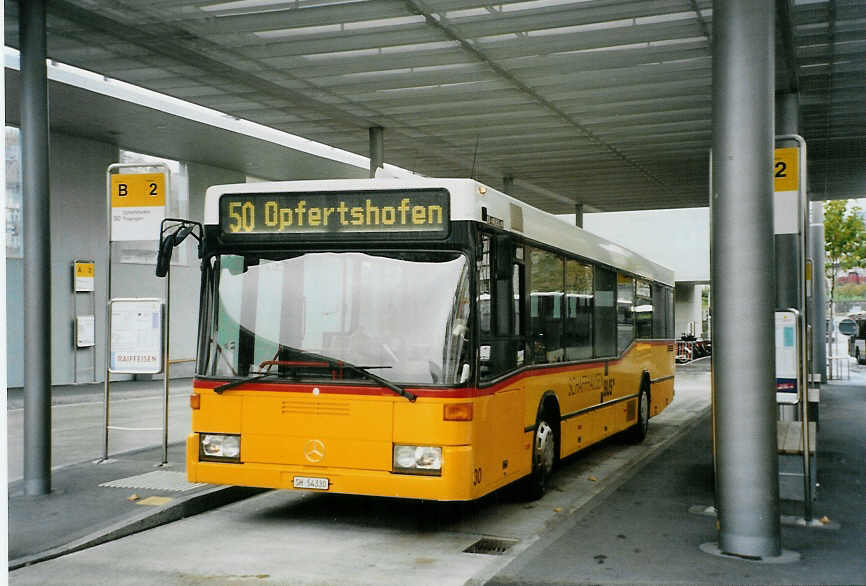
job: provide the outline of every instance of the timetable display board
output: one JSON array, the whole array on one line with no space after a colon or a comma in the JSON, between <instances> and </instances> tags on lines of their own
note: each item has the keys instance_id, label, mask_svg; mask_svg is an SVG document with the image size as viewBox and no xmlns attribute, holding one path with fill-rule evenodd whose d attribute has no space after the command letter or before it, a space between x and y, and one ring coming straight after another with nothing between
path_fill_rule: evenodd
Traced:
<instances>
[{"instance_id":1,"label":"timetable display board","mask_svg":"<svg viewBox=\"0 0 866 586\"><path fill-rule=\"evenodd\" d=\"M795 314L787 311L776 311L775 316L775 345L776 367L776 392L784 392L797 393L798 342L797 337L797 323Z\"/></svg>"},{"instance_id":2,"label":"timetable display board","mask_svg":"<svg viewBox=\"0 0 866 586\"><path fill-rule=\"evenodd\" d=\"M326 192L258 193L224 194L220 200L220 227L224 236L240 238L244 236L350 237L383 235L397 232L403 237L444 237L448 235L450 218L449 193L444 189L419 189L411 190Z\"/></svg>"},{"instance_id":3,"label":"timetable display board","mask_svg":"<svg viewBox=\"0 0 866 586\"><path fill-rule=\"evenodd\" d=\"M161 299L112 299L109 304L110 316L110 351L109 372L131 374L152 374L161 373L163 369L163 345L164 305Z\"/></svg>"}]
</instances>

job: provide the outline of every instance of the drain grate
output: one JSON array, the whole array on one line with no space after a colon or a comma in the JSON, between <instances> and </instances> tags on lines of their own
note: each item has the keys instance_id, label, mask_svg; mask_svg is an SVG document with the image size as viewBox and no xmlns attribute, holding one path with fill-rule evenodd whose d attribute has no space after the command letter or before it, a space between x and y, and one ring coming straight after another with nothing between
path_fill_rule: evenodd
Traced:
<instances>
[{"instance_id":1,"label":"drain grate","mask_svg":"<svg viewBox=\"0 0 866 586\"><path fill-rule=\"evenodd\" d=\"M206 485L202 483L187 483L185 472L162 471L155 471L146 474L120 479L100 484L99 486L115 488L129 488L172 491L178 492L182 492Z\"/></svg>"},{"instance_id":2,"label":"drain grate","mask_svg":"<svg viewBox=\"0 0 866 586\"><path fill-rule=\"evenodd\" d=\"M462 551L465 553L471 553L491 555L502 555L520 540L512 539L506 539L485 537L480 539Z\"/></svg>"}]
</instances>

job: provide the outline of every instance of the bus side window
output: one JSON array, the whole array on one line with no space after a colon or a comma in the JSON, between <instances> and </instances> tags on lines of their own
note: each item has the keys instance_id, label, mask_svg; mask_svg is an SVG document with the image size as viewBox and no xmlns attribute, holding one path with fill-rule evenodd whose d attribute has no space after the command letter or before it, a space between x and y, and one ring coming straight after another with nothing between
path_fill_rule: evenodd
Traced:
<instances>
[{"instance_id":1,"label":"bus side window","mask_svg":"<svg viewBox=\"0 0 866 586\"><path fill-rule=\"evenodd\" d=\"M566 316L564 332L565 360L578 360L592 357L592 319L594 290L593 283L593 266L571 259L566 259Z\"/></svg>"},{"instance_id":2,"label":"bus side window","mask_svg":"<svg viewBox=\"0 0 866 586\"><path fill-rule=\"evenodd\" d=\"M653 338L653 317L654 313L652 288L650 283L640 279L636 279L635 284L634 316L635 326L635 338L649 339Z\"/></svg>"},{"instance_id":3,"label":"bus side window","mask_svg":"<svg viewBox=\"0 0 866 586\"><path fill-rule=\"evenodd\" d=\"M530 249L529 284L529 335L532 363L549 363L562 361L564 356L562 343L563 323L564 277L564 259L557 254L539 249Z\"/></svg>"},{"instance_id":4,"label":"bus side window","mask_svg":"<svg viewBox=\"0 0 866 586\"><path fill-rule=\"evenodd\" d=\"M653 308L652 327L653 337L657 339L667 338L666 329L666 324L667 318L666 314L667 308L666 302L665 289L661 284L652 283L652 302Z\"/></svg>"},{"instance_id":5,"label":"bus side window","mask_svg":"<svg viewBox=\"0 0 866 586\"><path fill-rule=\"evenodd\" d=\"M595 271L595 302L593 316L594 344L594 352L596 357L611 356L616 354L616 310L615 306L616 296L616 272L598 266Z\"/></svg>"},{"instance_id":6,"label":"bus side window","mask_svg":"<svg viewBox=\"0 0 866 586\"><path fill-rule=\"evenodd\" d=\"M635 283L633 278L620 273L617 276L617 297L616 301L617 313L617 352L621 353L630 345L634 337L634 319Z\"/></svg>"}]
</instances>

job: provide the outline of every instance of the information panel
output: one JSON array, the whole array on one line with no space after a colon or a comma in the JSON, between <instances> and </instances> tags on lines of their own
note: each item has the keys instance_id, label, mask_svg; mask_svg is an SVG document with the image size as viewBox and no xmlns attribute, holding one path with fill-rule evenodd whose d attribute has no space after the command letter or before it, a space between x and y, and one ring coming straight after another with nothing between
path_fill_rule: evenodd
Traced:
<instances>
[{"instance_id":1,"label":"information panel","mask_svg":"<svg viewBox=\"0 0 866 586\"><path fill-rule=\"evenodd\" d=\"M777 311L775 313L776 385L776 392L797 392L797 370L798 358L797 335L796 329L797 323L795 314L785 311Z\"/></svg>"},{"instance_id":2,"label":"information panel","mask_svg":"<svg viewBox=\"0 0 866 586\"><path fill-rule=\"evenodd\" d=\"M397 233L405 235L416 234L422 237L447 236L449 227L449 193L443 189L421 189L415 190L335 192L317 193L248 193L223 195L220 200L220 223L223 234L231 236L256 235L295 235L299 236L324 235L328 236Z\"/></svg>"},{"instance_id":3,"label":"information panel","mask_svg":"<svg viewBox=\"0 0 866 586\"><path fill-rule=\"evenodd\" d=\"M112 299L110 303L110 359L109 372L114 373L139 374L153 374L162 372L163 340L163 302L159 299Z\"/></svg>"},{"instance_id":4,"label":"information panel","mask_svg":"<svg viewBox=\"0 0 866 586\"><path fill-rule=\"evenodd\" d=\"M95 315L81 315L75 317L75 335L77 348L86 348L95 346Z\"/></svg>"}]
</instances>

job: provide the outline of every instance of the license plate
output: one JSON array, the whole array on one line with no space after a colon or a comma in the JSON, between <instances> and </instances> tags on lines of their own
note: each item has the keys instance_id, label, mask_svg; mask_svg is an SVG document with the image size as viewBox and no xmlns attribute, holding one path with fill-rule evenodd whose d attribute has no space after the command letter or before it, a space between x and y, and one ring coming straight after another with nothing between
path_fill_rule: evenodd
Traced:
<instances>
[{"instance_id":1,"label":"license plate","mask_svg":"<svg viewBox=\"0 0 866 586\"><path fill-rule=\"evenodd\" d=\"M305 477L293 477L293 488L322 490L328 490L329 486L329 478Z\"/></svg>"}]
</instances>

